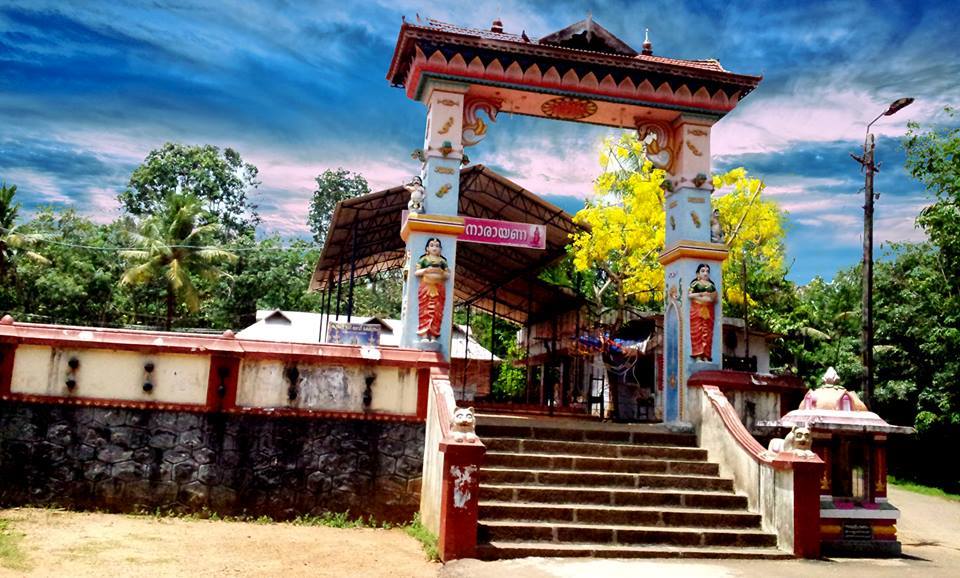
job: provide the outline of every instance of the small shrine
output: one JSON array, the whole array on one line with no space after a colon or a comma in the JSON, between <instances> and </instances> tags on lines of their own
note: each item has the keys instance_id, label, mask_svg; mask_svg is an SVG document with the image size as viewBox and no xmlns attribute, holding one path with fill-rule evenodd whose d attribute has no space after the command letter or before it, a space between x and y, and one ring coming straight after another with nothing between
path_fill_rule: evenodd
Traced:
<instances>
[{"instance_id":1,"label":"small shrine","mask_svg":"<svg viewBox=\"0 0 960 578\"><path fill-rule=\"evenodd\" d=\"M776 422L766 422L767 426L793 428L792 434L812 435L812 450L825 463L820 486L820 530L823 553L827 555L860 554L898 556L901 552L901 543L897 540L896 525L900 513L898 509L887 501L887 472L886 441L890 434L915 434L914 428L891 425L868 409L856 393L843 388L835 370L831 367L825 374L821 388L808 391L799 408L788 413Z\"/></svg>"}]
</instances>

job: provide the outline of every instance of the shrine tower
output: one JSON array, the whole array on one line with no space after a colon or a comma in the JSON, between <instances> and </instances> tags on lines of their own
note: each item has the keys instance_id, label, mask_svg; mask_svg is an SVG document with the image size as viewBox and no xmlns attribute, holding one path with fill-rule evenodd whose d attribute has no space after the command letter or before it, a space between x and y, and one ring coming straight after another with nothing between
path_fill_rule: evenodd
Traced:
<instances>
[{"instance_id":1,"label":"shrine tower","mask_svg":"<svg viewBox=\"0 0 960 578\"><path fill-rule=\"evenodd\" d=\"M665 247L660 259L666 270L664 364L661 379L664 421L687 420L684 402L687 376L700 369L720 369L721 267L728 252L723 241L711 237L710 129L758 85L762 77L730 73L716 60L681 60L655 55L648 40L639 53L590 18L540 38L508 31L498 19L486 31L420 19L402 24L387 79L426 107L426 125L423 147L413 153L421 162L423 205L405 220L401 233L407 244L402 345L439 349L448 357L456 267L456 245L464 224L459 209L459 168L467 163L465 148L479 144L502 112L636 130L647 146L648 157L667 172ZM434 306L418 295L424 274L415 275L429 238L439 238L449 275L443 279L445 300L438 338L425 340L421 302ZM706 279L696 283L699 264L710 266ZM440 273L426 275L440 280Z\"/></svg>"}]
</instances>

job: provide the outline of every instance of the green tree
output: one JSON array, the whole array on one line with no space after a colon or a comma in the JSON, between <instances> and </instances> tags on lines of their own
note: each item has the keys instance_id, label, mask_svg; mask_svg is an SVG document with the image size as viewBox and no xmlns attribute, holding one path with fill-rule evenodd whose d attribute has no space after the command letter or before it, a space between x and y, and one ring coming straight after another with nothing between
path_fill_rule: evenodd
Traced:
<instances>
[{"instance_id":1,"label":"green tree","mask_svg":"<svg viewBox=\"0 0 960 578\"><path fill-rule=\"evenodd\" d=\"M320 311L322 293L307 291L313 268L319 256L319 248L309 241L295 240L287 246L279 236L274 235L258 241L250 237L241 238L228 247L239 257L235 262L225 268L230 274L218 278L210 289L212 296L202 313L203 317L198 323L220 329L241 329L253 324L257 309L276 309L300 311Z\"/></svg>"},{"instance_id":2,"label":"green tree","mask_svg":"<svg viewBox=\"0 0 960 578\"><path fill-rule=\"evenodd\" d=\"M132 238L141 249L121 251L121 255L134 264L123 273L121 285L139 285L149 283L161 277L166 290L166 329L170 330L178 303L185 305L188 311L195 312L199 310L201 298L194 281L195 276L211 282L224 274L218 266L221 262L234 262L237 258L232 252L209 245L221 228L218 223L212 222L204 213L200 200L192 195L174 193L168 195L159 212L143 220Z\"/></svg>"},{"instance_id":3,"label":"green tree","mask_svg":"<svg viewBox=\"0 0 960 578\"><path fill-rule=\"evenodd\" d=\"M243 161L239 153L231 148L220 149L211 145L193 146L167 142L161 148L151 151L140 166L132 173L127 189L117 197L124 211L135 217L142 218L161 211L167 199L179 189L191 192L200 202L207 215L204 222L216 222L221 224L219 235L229 239L235 239L245 234L251 234L260 220L255 206L248 197L248 192L259 185L257 167Z\"/></svg>"},{"instance_id":4,"label":"green tree","mask_svg":"<svg viewBox=\"0 0 960 578\"><path fill-rule=\"evenodd\" d=\"M924 129L914 121L908 124L908 132L903 142L906 153L906 167L909 173L926 187L927 191L933 195L934 202L922 210L917 220L939 251L942 259L941 264L945 271L956 271L956 267L960 262L960 127ZM960 286L960 276L951 273L946 278L954 296ZM951 119L956 117L956 110L947 107L946 112Z\"/></svg>"},{"instance_id":5,"label":"green tree","mask_svg":"<svg viewBox=\"0 0 960 578\"><path fill-rule=\"evenodd\" d=\"M618 139L605 141L601 159L602 172L595 182L595 193L574 219L588 229L573 236L570 251L576 271L597 271L594 300L617 311L616 326L623 322L622 313L631 305L654 306L662 301L664 274L658 259L663 249L665 234L665 196L666 174L646 160L644 148L635 133L625 133ZM749 177L744 169L740 168L712 178L717 191L715 203L731 256L724 265L724 297L728 304L742 304L741 264L744 254L748 254L748 296L755 290L762 291L763 286L781 282L784 276L784 214L774 202L762 197L764 186L761 180Z\"/></svg>"},{"instance_id":6,"label":"green tree","mask_svg":"<svg viewBox=\"0 0 960 578\"><path fill-rule=\"evenodd\" d=\"M20 206L19 202L13 202L18 186L1 183L0 188L0 281L5 280L12 274L16 275L16 265L21 256L42 264L48 262L45 257L30 248L41 238L37 235L24 232L17 222Z\"/></svg>"},{"instance_id":7,"label":"green tree","mask_svg":"<svg viewBox=\"0 0 960 578\"><path fill-rule=\"evenodd\" d=\"M314 241L320 244L325 243L329 227L337 204L341 201L363 195L371 191L365 178L359 174L351 173L343 168L339 168L334 171L328 169L315 178L317 187L313 193L308 220L308 224L313 234Z\"/></svg>"},{"instance_id":8,"label":"green tree","mask_svg":"<svg viewBox=\"0 0 960 578\"><path fill-rule=\"evenodd\" d=\"M18 267L22 284L31 290L23 292L18 307L20 319L66 324L95 325L109 325L126 323L125 311L128 307L125 291L118 288L118 281L123 271L122 264L117 258L117 249L129 243L129 238L122 222L100 225L78 214L73 209L59 210L44 206L24 227L41 238L42 247L49 264L27 262Z\"/></svg>"}]
</instances>

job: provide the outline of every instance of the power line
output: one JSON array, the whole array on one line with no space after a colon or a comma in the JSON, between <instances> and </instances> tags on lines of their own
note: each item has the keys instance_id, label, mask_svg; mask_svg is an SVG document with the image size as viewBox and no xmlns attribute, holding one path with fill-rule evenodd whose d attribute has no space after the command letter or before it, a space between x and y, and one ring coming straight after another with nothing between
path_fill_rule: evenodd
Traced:
<instances>
[{"instance_id":1,"label":"power line","mask_svg":"<svg viewBox=\"0 0 960 578\"><path fill-rule=\"evenodd\" d=\"M220 250L232 252L271 251L311 251L320 250L320 246L313 246L299 247L291 245L276 247L253 246L249 247L226 247L215 245L165 245L172 249L182 248L201 250ZM141 251L145 249L144 247L101 246L72 243L50 239L41 236L30 240L33 242L72 248L92 250L108 252ZM0 228L0 232L6 233L10 230Z\"/></svg>"}]
</instances>

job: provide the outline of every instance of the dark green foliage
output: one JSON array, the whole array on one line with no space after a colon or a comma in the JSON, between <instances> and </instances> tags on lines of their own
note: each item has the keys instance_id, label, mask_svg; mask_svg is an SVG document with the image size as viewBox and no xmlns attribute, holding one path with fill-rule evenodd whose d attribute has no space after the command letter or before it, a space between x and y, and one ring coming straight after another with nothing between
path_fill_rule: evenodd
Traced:
<instances>
[{"instance_id":1,"label":"dark green foliage","mask_svg":"<svg viewBox=\"0 0 960 578\"><path fill-rule=\"evenodd\" d=\"M259 222L256 207L247 196L249 190L259 186L257 167L243 161L239 153L231 148L220 149L211 145L193 146L167 142L161 148L151 151L140 166L133 171L127 189L118 196L124 211L135 217L145 217L160 211L170 194L175 193L180 183L183 192L195 195L214 222L221 223L224 239L235 239L245 234L251 234Z\"/></svg>"},{"instance_id":2,"label":"dark green foliage","mask_svg":"<svg viewBox=\"0 0 960 578\"><path fill-rule=\"evenodd\" d=\"M313 194L308 220L308 224L313 234L314 241L321 244L325 242L328 230L336 205L341 201L369 193L370 189L365 178L358 174L354 174L342 168L334 170L326 170L315 179L317 186Z\"/></svg>"}]
</instances>

